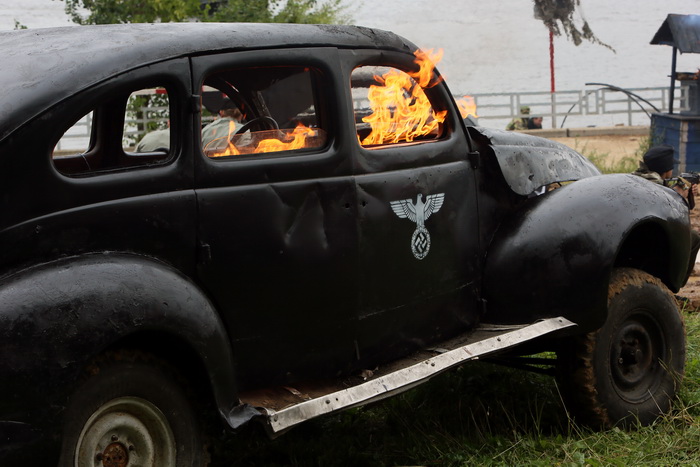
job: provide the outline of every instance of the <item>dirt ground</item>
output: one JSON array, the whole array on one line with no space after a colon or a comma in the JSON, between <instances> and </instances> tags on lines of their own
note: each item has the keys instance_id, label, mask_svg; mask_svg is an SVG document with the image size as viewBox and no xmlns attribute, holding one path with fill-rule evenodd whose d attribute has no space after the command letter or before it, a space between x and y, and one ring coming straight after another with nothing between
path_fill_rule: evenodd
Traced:
<instances>
[{"instance_id":1,"label":"dirt ground","mask_svg":"<svg viewBox=\"0 0 700 467\"><path fill-rule=\"evenodd\" d=\"M639 135L602 135L600 136L570 137L552 137L548 139L562 143L570 147L579 152L589 153L594 151L599 154L608 154L611 163L626 157L636 158L635 153L638 149L641 141L647 136Z\"/></svg>"}]
</instances>

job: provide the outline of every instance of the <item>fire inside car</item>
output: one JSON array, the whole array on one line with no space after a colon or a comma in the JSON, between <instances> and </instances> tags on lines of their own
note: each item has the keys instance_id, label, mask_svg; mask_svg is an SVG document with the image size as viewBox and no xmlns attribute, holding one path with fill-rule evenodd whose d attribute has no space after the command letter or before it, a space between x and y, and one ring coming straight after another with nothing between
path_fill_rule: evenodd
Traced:
<instances>
[{"instance_id":1,"label":"fire inside car","mask_svg":"<svg viewBox=\"0 0 700 467\"><path fill-rule=\"evenodd\" d=\"M202 150L209 157L237 156L322 147L326 141L326 132L322 126L317 108L313 81L317 71L298 67L258 67L253 68L229 70L210 76L205 83L205 88L214 89L214 98L209 100L210 108L218 112L220 117L202 128Z\"/></svg>"}]
</instances>

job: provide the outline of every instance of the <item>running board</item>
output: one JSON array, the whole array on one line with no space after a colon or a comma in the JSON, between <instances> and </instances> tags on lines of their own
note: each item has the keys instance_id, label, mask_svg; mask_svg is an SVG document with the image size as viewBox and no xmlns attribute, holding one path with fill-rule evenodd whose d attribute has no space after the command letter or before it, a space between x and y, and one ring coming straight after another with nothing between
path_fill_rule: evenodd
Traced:
<instances>
[{"instance_id":1,"label":"running board","mask_svg":"<svg viewBox=\"0 0 700 467\"><path fill-rule=\"evenodd\" d=\"M370 371L369 380L349 388L327 393L316 397L311 397L294 388L284 388L304 401L277 410L255 404L262 413L263 422L271 436L275 436L286 430L312 418L380 400L408 390L451 368L486 355L498 352L547 334L577 325L561 316L542 320L530 325L520 326L505 326L481 325L471 333L466 345L452 346L440 345L444 348L430 349L431 356L410 365L373 378Z\"/></svg>"}]
</instances>

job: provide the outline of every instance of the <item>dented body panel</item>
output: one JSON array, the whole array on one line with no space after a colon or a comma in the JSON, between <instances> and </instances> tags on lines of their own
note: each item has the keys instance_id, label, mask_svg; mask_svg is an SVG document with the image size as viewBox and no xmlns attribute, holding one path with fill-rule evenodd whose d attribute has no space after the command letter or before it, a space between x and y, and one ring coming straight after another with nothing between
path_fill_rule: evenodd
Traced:
<instances>
[{"instance_id":1,"label":"dented body panel","mask_svg":"<svg viewBox=\"0 0 700 467\"><path fill-rule=\"evenodd\" d=\"M233 429L259 417L280 431L312 417L403 391L442 371L471 359L470 353L507 352L526 342L554 343L561 335L596 329L607 316L605 297L612 267L635 267L661 278L672 291L680 288L688 258L688 210L674 192L630 176L603 176L580 154L545 139L466 126L447 87L435 70L422 90L430 112L421 124L436 124L418 136L369 144L362 139L379 128L395 129L397 121L372 123L369 96L375 69L417 73L415 45L389 32L346 26L222 24L122 25L1 32L0 43L6 62L0 73L6 91L0 98L0 396L0 460L31 451L54 461L69 400L102 356L130 349L152 354L178 368ZM246 120L223 136L224 147L257 139L282 145L262 152L209 152L202 129L227 99L235 104ZM158 112L167 109L169 147L139 154L132 105L142 96L156 95ZM281 409L268 398L244 400L242 396L312 386L315 402ZM59 143L76 122L89 122L90 133L81 148L64 150ZM344 402L327 406L322 398L375 367L365 386L343 393ZM312 142L294 147L285 138L303 126ZM442 345L461 350L434 361ZM651 256L643 246L650 240L663 247ZM547 184L573 182L551 192L541 191ZM371 396L386 381L391 388ZM498 341L514 328L516 337ZM290 418L275 425L275 414Z\"/></svg>"},{"instance_id":2,"label":"dented body panel","mask_svg":"<svg viewBox=\"0 0 700 467\"><path fill-rule=\"evenodd\" d=\"M476 138L485 139L497 161L505 180L512 191L519 195L527 196L542 187L554 183L573 181L592 176L599 175L598 169L583 156L563 144L530 135L513 132L475 127L470 127L469 130Z\"/></svg>"}]
</instances>

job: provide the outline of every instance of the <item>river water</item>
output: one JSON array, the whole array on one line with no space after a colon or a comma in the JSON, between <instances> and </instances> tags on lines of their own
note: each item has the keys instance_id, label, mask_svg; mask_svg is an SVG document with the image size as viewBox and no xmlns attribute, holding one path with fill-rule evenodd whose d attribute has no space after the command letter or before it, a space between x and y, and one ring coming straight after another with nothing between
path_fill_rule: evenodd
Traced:
<instances>
[{"instance_id":1,"label":"river water","mask_svg":"<svg viewBox=\"0 0 700 467\"><path fill-rule=\"evenodd\" d=\"M392 30L408 38L422 48L445 48L445 56L439 67L454 91L461 93L477 93L550 90L549 35L545 26L533 16L532 2L525 0L478 1L474 0L364 0L364 7L351 9L357 24ZM643 87L668 86L671 63L671 47L648 44L669 13L700 14L700 0L581 0L584 15L599 39L614 48L614 52L602 46L586 42L577 47L564 36L554 38L556 90L581 90L587 82L602 82L624 87ZM700 65L700 55L685 54L679 57L678 70L696 71Z\"/></svg>"},{"instance_id":2,"label":"river water","mask_svg":"<svg viewBox=\"0 0 700 467\"><path fill-rule=\"evenodd\" d=\"M438 66L455 94L474 94L527 91L546 92L550 90L549 33L542 23L533 17L532 1L525 0L344 0L353 23L397 32L423 48L444 49L444 58ZM700 0L581 0L583 14L600 40L615 48L614 52L602 46L586 42L577 47L564 36L556 37L554 43L555 85L557 91L586 89L586 82L602 82L625 88L668 86L671 66L671 47L648 44L669 13L700 14ZM13 29L15 20L31 28L68 25L72 24L63 12L64 2L56 0L0 0L0 29ZM677 70L696 72L700 66L700 56L696 54L679 55Z\"/></svg>"}]
</instances>

